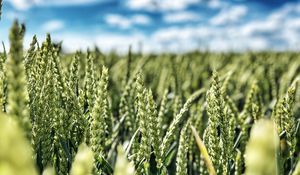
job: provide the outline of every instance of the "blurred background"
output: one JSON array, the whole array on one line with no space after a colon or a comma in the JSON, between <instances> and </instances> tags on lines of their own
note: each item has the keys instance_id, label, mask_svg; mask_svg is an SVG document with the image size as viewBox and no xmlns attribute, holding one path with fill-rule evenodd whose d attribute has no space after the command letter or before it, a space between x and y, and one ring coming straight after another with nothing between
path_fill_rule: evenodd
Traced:
<instances>
[{"instance_id":1,"label":"blurred background","mask_svg":"<svg viewBox=\"0 0 300 175\"><path fill-rule=\"evenodd\" d=\"M227 51L243 51L252 50L256 51L267 50L283 51L288 50L296 51L300 50L300 0L294 0L289 1L275 0L228 0L224 1L218 0L4 0L2 19L0 23L0 39L8 46L8 32L13 20L17 18L26 25L25 47L28 47L32 37L35 33L40 41L44 39L46 33L51 33L53 39L57 42L63 41L63 48L67 53L80 49L97 46L103 51L107 52L113 50L124 52L128 50L129 45L132 45L133 51L154 52L185 52L194 50Z\"/></svg>"}]
</instances>

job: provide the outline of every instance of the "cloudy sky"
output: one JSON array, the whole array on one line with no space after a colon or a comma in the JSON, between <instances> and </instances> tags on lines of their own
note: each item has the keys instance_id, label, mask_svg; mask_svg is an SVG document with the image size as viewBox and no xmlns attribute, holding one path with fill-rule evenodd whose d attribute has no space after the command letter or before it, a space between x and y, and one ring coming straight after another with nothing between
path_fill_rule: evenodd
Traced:
<instances>
[{"instance_id":1,"label":"cloudy sky","mask_svg":"<svg viewBox=\"0 0 300 175\"><path fill-rule=\"evenodd\" d=\"M32 36L36 34L39 40L43 40L46 33L50 33L55 41L63 40L63 46L66 51L73 51L77 49L84 49L96 45L106 52L112 49L125 52L131 44L136 51L141 45L144 52L183 52L197 49L217 51L272 50L300 50L300 0L283 1L278 0L183 0L4 0L2 20L0 22L0 39L7 43L8 31L15 17L26 24L27 31L24 45L28 46Z\"/></svg>"}]
</instances>

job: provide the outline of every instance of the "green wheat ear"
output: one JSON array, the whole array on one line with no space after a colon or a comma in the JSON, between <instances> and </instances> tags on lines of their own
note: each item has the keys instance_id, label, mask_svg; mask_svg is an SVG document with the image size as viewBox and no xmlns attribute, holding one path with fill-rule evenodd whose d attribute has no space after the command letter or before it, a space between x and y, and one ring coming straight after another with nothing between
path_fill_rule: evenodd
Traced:
<instances>
[{"instance_id":1,"label":"green wheat ear","mask_svg":"<svg viewBox=\"0 0 300 175\"><path fill-rule=\"evenodd\" d=\"M6 68L5 61L6 63L6 56L7 58L5 48L3 45L4 53L2 54L0 54L0 111L4 112L6 111L5 107L6 99L7 101L7 96L5 92L6 87L7 83Z\"/></svg>"},{"instance_id":2,"label":"green wheat ear","mask_svg":"<svg viewBox=\"0 0 300 175\"><path fill-rule=\"evenodd\" d=\"M5 86L5 82L4 79L5 81L5 76L4 71L1 71L0 74L0 110L1 112L5 112L5 88L4 84Z\"/></svg>"},{"instance_id":3,"label":"green wheat ear","mask_svg":"<svg viewBox=\"0 0 300 175\"><path fill-rule=\"evenodd\" d=\"M292 175L300 175L300 159L299 159L294 171Z\"/></svg>"},{"instance_id":4,"label":"green wheat ear","mask_svg":"<svg viewBox=\"0 0 300 175\"><path fill-rule=\"evenodd\" d=\"M43 171L42 175L55 175L55 171L53 167L48 167Z\"/></svg>"},{"instance_id":5,"label":"green wheat ear","mask_svg":"<svg viewBox=\"0 0 300 175\"><path fill-rule=\"evenodd\" d=\"M250 138L246 148L245 160L246 168L246 175L259 175L272 174L276 175L279 174L278 169L277 158L276 156L278 151L279 145L279 138L275 128L274 121L262 119L255 123L251 131Z\"/></svg>"},{"instance_id":6,"label":"green wheat ear","mask_svg":"<svg viewBox=\"0 0 300 175\"><path fill-rule=\"evenodd\" d=\"M0 164L0 174L6 175L10 174L13 175L18 174L22 172L21 174L26 175L37 175L34 163L32 157L31 149L29 143L25 137L17 122L15 121L13 117L0 113L0 125L1 123L0 132L0 155L1 159Z\"/></svg>"},{"instance_id":7,"label":"green wheat ear","mask_svg":"<svg viewBox=\"0 0 300 175\"><path fill-rule=\"evenodd\" d=\"M188 164L188 160L187 156L188 150L188 134L187 130L190 122L188 121L181 130L180 135L179 143L176 160L176 175L186 175L188 174L187 170Z\"/></svg>"},{"instance_id":8,"label":"green wheat ear","mask_svg":"<svg viewBox=\"0 0 300 175\"><path fill-rule=\"evenodd\" d=\"M149 118L148 116L149 127L148 131L150 135L151 143L154 153L156 157L156 161L159 161L159 146L161 137L160 136L160 132L161 128L159 124L159 120L157 112L157 107L151 90L148 90L147 97L147 111Z\"/></svg>"},{"instance_id":9,"label":"green wheat ear","mask_svg":"<svg viewBox=\"0 0 300 175\"><path fill-rule=\"evenodd\" d=\"M147 173L149 169L149 165L151 150L151 136L152 138L151 131L151 126L154 125L151 121L152 117L154 119L153 115L153 111L150 109L147 112L147 107L150 108L150 106L148 106L153 104L150 104L147 106L147 100L148 102L147 95L148 91L144 88L144 83L143 79L140 74L137 79L137 93L138 91L137 98L137 116L139 119L139 125L141 133L141 139L138 154L137 153L139 167L137 168L137 172L140 173Z\"/></svg>"},{"instance_id":10,"label":"green wheat ear","mask_svg":"<svg viewBox=\"0 0 300 175\"><path fill-rule=\"evenodd\" d=\"M207 93L206 101L207 105L207 113L209 117L208 120L208 127L206 128L206 132L208 137L207 142L208 140L208 151L213 163L218 171L221 166L221 164L225 165L227 163L227 159L228 155L227 156L228 139L225 137L228 137L228 131L226 125L228 122L227 116L225 116L225 112L224 110L225 106L225 102L222 93L221 84L219 80L219 77L217 72L213 72L213 74L211 86ZM221 138L220 138L219 137L218 132L218 128L220 128L220 134ZM220 148L220 146L220 139L224 147ZM222 159L220 159L222 153Z\"/></svg>"},{"instance_id":11,"label":"green wheat ear","mask_svg":"<svg viewBox=\"0 0 300 175\"><path fill-rule=\"evenodd\" d=\"M14 21L13 25L10 30L9 38L10 42L10 51L9 56L7 62L7 69L8 91L8 99L7 112L14 117L16 117L18 122L19 122L26 132L27 137L30 139L31 135L31 123L29 115L28 105L28 97L25 74L25 68L23 62L24 61L23 56L23 40L24 36L25 28L19 25L18 21Z\"/></svg>"},{"instance_id":12,"label":"green wheat ear","mask_svg":"<svg viewBox=\"0 0 300 175\"><path fill-rule=\"evenodd\" d=\"M98 85L97 90L97 96L93 109L91 113L91 120L90 118L91 124L90 130L91 136L90 141L91 147L95 154L95 165L100 164L102 159L101 156L105 155L105 143L107 139L106 135L108 132L108 102L107 97L108 73L108 69L105 67L103 67L102 70L101 78ZM100 168L97 173L101 172Z\"/></svg>"},{"instance_id":13,"label":"green wheat ear","mask_svg":"<svg viewBox=\"0 0 300 175\"><path fill-rule=\"evenodd\" d=\"M78 153L76 154L74 162L73 162L71 170L70 175L92 175L93 165L93 161L94 161L93 157L93 153L91 149L85 144L81 144L78 149Z\"/></svg>"},{"instance_id":14,"label":"green wheat ear","mask_svg":"<svg viewBox=\"0 0 300 175\"><path fill-rule=\"evenodd\" d=\"M283 100L283 104L281 104L281 110L285 112L281 112L285 115L281 116L283 117L282 121L283 123L283 127L286 132L287 144L289 148L289 154L292 158L296 150L296 146L297 142L296 137L297 137L296 124L296 119L294 115L293 117L293 109L295 102L295 95L297 88L297 82L299 81L295 81L288 89L287 93Z\"/></svg>"},{"instance_id":15,"label":"green wheat ear","mask_svg":"<svg viewBox=\"0 0 300 175\"><path fill-rule=\"evenodd\" d=\"M134 175L135 173L134 166L132 162L128 162L128 160L125 153L124 152L123 148L121 147L123 146L118 146L118 156L116 162L116 163L114 171L114 175Z\"/></svg>"},{"instance_id":16,"label":"green wheat ear","mask_svg":"<svg viewBox=\"0 0 300 175\"><path fill-rule=\"evenodd\" d=\"M79 88L78 90L79 82L79 64L80 54L82 53L78 52L77 52L73 58L70 68L70 74L68 78L69 81L68 82L70 88L74 93L75 94L77 95L79 92L78 93Z\"/></svg>"}]
</instances>

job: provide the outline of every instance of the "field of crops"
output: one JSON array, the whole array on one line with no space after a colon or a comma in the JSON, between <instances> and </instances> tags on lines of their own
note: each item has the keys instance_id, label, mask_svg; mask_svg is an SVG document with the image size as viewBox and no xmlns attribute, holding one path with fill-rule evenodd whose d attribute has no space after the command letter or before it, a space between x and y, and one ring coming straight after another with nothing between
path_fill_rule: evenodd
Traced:
<instances>
[{"instance_id":1,"label":"field of crops","mask_svg":"<svg viewBox=\"0 0 300 175\"><path fill-rule=\"evenodd\" d=\"M250 53L228 53L194 52L182 54L151 54L145 55L129 52L125 56L116 53L104 54L97 48L70 54L63 54L60 44L51 42L50 34L43 42L38 42L34 35L29 50L24 50L23 43L26 28L15 21L9 35L10 45L8 50L0 54L0 140L0 175L55 175L87 175L91 174L116 175L201 175L230 174L263 175L300 174L300 90L299 85L300 57L298 53L283 52L279 53L270 52Z\"/></svg>"}]
</instances>

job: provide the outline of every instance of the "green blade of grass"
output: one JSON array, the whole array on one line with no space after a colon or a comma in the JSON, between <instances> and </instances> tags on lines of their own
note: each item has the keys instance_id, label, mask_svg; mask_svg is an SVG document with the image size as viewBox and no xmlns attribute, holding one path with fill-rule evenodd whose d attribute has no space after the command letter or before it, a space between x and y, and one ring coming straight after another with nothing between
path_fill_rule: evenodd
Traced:
<instances>
[{"instance_id":1,"label":"green blade of grass","mask_svg":"<svg viewBox=\"0 0 300 175\"><path fill-rule=\"evenodd\" d=\"M212 162L208 154L208 152L204 144L198 134L196 130L193 126L191 126L192 132L195 138L199 149L204 159L206 165L208 169L209 174L212 175L216 175L216 171L215 170Z\"/></svg>"}]
</instances>

